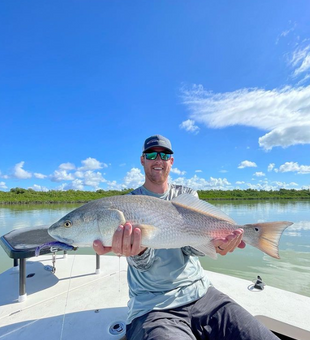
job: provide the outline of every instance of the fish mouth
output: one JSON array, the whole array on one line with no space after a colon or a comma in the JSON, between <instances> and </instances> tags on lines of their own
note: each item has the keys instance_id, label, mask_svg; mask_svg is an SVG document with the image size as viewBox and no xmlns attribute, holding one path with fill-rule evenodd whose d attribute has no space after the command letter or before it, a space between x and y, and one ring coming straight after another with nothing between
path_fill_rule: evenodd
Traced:
<instances>
[{"instance_id":1,"label":"fish mouth","mask_svg":"<svg viewBox=\"0 0 310 340\"><path fill-rule=\"evenodd\" d=\"M74 241L71 239L63 237L53 233L51 233L53 234L49 233L51 237L55 239L60 242L65 243L69 245L73 245Z\"/></svg>"},{"instance_id":2,"label":"fish mouth","mask_svg":"<svg viewBox=\"0 0 310 340\"><path fill-rule=\"evenodd\" d=\"M74 240L58 235L56 227L51 226L48 230L48 234L53 238L56 240L66 244L71 245L74 243Z\"/></svg>"},{"instance_id":3,"label":"fish mouth","mask_svg":"<svg viewBox=\"0 0 310 340\"><path fill-rule=\"evenodd\" d=\"M63 243L66 243L68 245L73 245L74 241L71 239L61 237L57 235L51 237L58 239L57 240Z\"/></svg>"}]
</instances>

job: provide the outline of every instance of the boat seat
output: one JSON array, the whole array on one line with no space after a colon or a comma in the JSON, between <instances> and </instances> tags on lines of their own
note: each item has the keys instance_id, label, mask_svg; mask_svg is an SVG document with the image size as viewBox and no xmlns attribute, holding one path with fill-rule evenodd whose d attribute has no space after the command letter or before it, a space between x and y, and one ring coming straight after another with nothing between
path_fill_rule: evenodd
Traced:
<instances>
[{"instance_id":1,"label":"boat seat","mask_svg":"<svg viewBox=\"0 0 310 340\"><path fill-rule=\"evenodd\" d=\"M27 295L26 292L26 259L29 258L34 257L36 248L42 244L56 241L48 233L49 226L44 225L42 226L22 228L15 229L4 235L0 239L0 243L2 247L9 257L13 259L13 263L14 267L19 266L19 301L24 301ZM41 250L40 255L51 253L51 248L45 248Z\"/></svg>"},{"instance_id":2,"label":"boat seat","mask_svg":"<svg viewBox=\"0 0 310 340\"><path fill-rule=\"evenodd\" d=\"M35 256L35 251L37 247L45 243L56 241L48 234L48 230L49 226L44 225L42 226L32 227L15 229L4 235L0 239L0 243L3 248L9 257L16 260L30 258ZM40 254L46 254L50 253L50 248L45 248L41 250Z\"/></svg>"},{"instance_id":3,"label":"boat seat","mask_svg":"<svg viewBox=\"0 0 310 340\"><path fill-rule=\"evenodd\" d=\"M35 251L37 247L49 242L53 242L57 241L48 234L48 230L49 226L45 225L40 226L15 229L0 237L0 244L9 257L13 259L13 263L14 267L19 266L19 302L24 301L27 295L26 292L26 259L35 256ZM96 254L96 273L100 272L100 256ZM41 255L52 253L51 248L46 248L41 249L40 254ZM62 250L53 246L53 252L55 251Z\"/></svg>"}]
</instances>

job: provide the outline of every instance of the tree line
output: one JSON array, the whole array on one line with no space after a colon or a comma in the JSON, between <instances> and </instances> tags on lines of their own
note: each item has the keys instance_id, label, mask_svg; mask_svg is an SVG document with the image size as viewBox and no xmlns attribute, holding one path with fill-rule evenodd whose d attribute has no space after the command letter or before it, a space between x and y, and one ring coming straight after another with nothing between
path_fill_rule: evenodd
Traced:
<instances>
[{"instance_id":1,"label":"tree line","mask_svg":"<svg viewBox=\"0 0 310 340\"><path fill-rule=\"evenodd\" d=\"M266 190L247 189L245 190L236 189L232 190L218 190L198 191L199 197L206 200L211 199L243 200L262 199L310 199L310 189L306 189L300 190L292 189Z\"/></svg>"},{"instance_id":2,"label":"tree line","mask_svg":"<svg viewBox=\"0 0 310 340\"><path fill-rule=\"evenodd\" d=\"M120 191L115 190L111 190L107 191L100 189L96 191L67 190L65 191L52 190L48 191L36 191L32 189L27 189L16 187L7 192L0 191L0 204L16 204L39 203L86 203L86 202L104 197L119 195L123 195L128 193L133 189L128 189Z\"/></svg>"},{"instance_id":3,"label":"tree line","mask_svg":"<svg viewBox=\"0 0 310 340\"><path fill-rule=\"evenodd\" d=\"M17 187L12 189L8 192L0 191L0 204L16 204L39 203L85 203L92 200L110 196L121 195L129 193L132 189L116 190L105 190L101 189L93 191L70 190L64 191L52 190L44 192L31 189L26 189ZM310 189L297 190L295 189L263 190L247 189L245 190L235 189L233 190L199 190L198 193L200 198L204 200L235 200L280 199L310 199Z\"/></svg>"}]
</instances>

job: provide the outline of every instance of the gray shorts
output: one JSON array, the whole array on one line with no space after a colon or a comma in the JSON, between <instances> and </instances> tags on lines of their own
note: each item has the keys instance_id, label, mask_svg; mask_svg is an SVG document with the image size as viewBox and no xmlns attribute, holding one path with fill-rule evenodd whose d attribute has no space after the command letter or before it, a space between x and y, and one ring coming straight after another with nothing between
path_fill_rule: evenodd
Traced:
<instances>
[{"instance_id":1,"label":"gray shorts","mask_svg":"<svg viewBox=\"0 0 310 340\"><path fill-rule=\"evenodd\" d=\"M184 339L193 340L200 339L217 340L215 339L248 340L280 340L274 334L242 307L227 296L211 286L205 295L200 299L194 302L184 306L168 310L152 311L144 315L133 320L131 324L127 325L127 330L126 334L128 340L139 340L146 339L151 340L172 339L179 340Z\"/></svg>"}]
</instances>

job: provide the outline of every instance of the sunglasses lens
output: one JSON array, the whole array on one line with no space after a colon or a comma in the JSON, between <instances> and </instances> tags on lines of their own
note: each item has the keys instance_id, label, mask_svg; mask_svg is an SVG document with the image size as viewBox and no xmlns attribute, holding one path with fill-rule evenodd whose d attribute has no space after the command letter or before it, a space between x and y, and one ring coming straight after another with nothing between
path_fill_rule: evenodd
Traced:
<instances>
[{"instance_id":1,"label":"sunglasses lens","mask_svg":"<svg viewBox=\"0 0 310 340\"><path fill-rule=\"evenodd\" d=\"M169 160L171 158L171 154L167 154L163 152L151 152L149 153L145 153L145 156L147 160L154 160L156 159L158 154L159 154L161 159L165 161Z\"/></svg>"},{"instance_id":2,"label":"sunglasses lens","mask_svg":"<svg viewBox=\"0 0 310 340\"><path fill-rule=\"evenodd\" d=\"M170 160L171 154L168 154L161 152L160 155L161 159L167 161L169 158Z\"/></svg>"},{"instance_id":3,"label":"sunglasses lens","mask_svg":"<svg viewBox=\"0 0 310 340\"><path fill-rule=\"evenodd\" d=\"M155 160L157 156L157 152L152 152L150 153L145 153L146 159L149 160Z\"/></svg>"}]
</instances>

